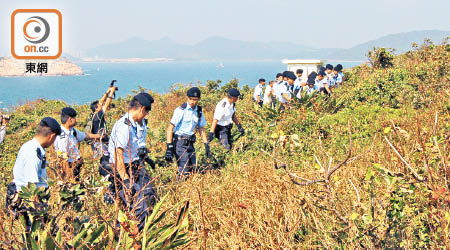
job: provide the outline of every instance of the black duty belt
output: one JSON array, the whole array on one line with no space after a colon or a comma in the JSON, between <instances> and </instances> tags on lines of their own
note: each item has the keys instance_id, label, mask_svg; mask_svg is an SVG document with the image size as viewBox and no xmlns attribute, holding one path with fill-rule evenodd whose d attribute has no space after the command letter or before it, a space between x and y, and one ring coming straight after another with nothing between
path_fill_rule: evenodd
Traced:
<instances>
[{"instance_id":1,"label":"black duty belt","mask_svg":"<svg viewBox=\"0 0 450 250\"><path fill-rule=\"evenodd\" d=\"M177 140L184 140L191 141L195 141L195 135L176 135L173 137Z\"/></svg>"}]
</instances>

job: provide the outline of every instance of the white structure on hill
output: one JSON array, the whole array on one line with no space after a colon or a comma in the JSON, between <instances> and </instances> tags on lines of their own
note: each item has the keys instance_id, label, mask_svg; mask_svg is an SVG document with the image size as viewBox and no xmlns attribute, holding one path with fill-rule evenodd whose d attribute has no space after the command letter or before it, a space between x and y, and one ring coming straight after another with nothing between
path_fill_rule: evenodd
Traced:
<instances>
[{"instance_id":1,"label":"white structure on hill","mask_svg":"<svg viewBox=\"0 0 450 250\"><path fill-rule=\"evenodd\" d=\"M302 59L296 59L294 60L283 60L282 62L287 65L287 70L296 73L297 68L298 69L303 69L302 80L302 81L306 81L307 80L307 76L313 71L318 72L319 68L324 64L321 60L313 59L306 59L308 60Z\"/></svg>"}]
</instances>

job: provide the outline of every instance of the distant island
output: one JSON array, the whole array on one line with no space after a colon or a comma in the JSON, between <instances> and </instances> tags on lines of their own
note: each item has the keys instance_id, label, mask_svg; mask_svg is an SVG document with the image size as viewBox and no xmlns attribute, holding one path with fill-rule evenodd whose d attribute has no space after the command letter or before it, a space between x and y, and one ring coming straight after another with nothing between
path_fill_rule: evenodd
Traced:
<instances>
[{"instance_id":1,"label":"distant island","mask_svg":"<svg viewBox=\"0 0 450 250\"><path fill-rule=\"evenodd\" d=\"M367 52L375 47L384 47L395 48L397 53L403 53L410 50L413 42L420 44L424 43L424 39L430 39L439 45L447 36L450 36L450 31L428 30L414 31L389 35L345 49L339 48L314 48L289 42L266 41L264 42L254 42L234 40L218 36L210 37L197 43L192 45L182 44L165 37L159 40L155 40L151 41L140 38L134 37L121 42L106 44L89 49L83 52L83 58L119 59L138 58L146 59L169 58L176 60L190 60L194 61L203 60L223 61L230 60L242 60L246 61L269 60L294 59L310 59L358 61L363 61L367 59L366 56Z\"/></svg>"},{"instance_id":2,"label":"distant island","mask_svg":"<svg viewBox=\"0 0 450 250\"><path fill-rule=\"evenodd\" d=\"M15 59L11 57L4 57L0 59L0 77L10 77L17 76L15 77L24 76L28 77L39 76L64 76L79 75L83 75L82 69L77 65L71 62L67 58L62 58L55 60L21 60ZM47 73L26 73L27 69L26 64L29 63L33 63L36 65L39 63L47 63Z\"/></svg>"}]
</instances>

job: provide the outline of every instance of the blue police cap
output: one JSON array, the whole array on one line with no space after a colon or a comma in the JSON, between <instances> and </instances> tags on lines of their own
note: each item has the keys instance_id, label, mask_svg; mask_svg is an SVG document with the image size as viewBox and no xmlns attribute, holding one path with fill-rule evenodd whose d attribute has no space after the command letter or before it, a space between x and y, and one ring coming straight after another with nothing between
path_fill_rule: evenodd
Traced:
<instances>
[{"instance_id":1,"label":"blue police cap","mask_svg":"<svg viewBox=\"0 0 450 250\"><path fill-rule=\"evenodd\" d=\"M154 103L154 99L151 95L146 92L141 92L140 94L146 97L150 102L152 105Z\"/></svg>"},{"instance_id":2,"label":"blue police cap","mask_svg":"<svg viewBox=\"0 0 450 250\"><path fill-rule=\"evenodd\" d=\"M66 107L62 109L61 113L73 118L77 116L77 112L72 108L70 107Z\"/></svg>"},{"instance_id":3,"label":"blue police cap","mask_svg":"<svg viewBox=\"0 0 450 250\"><path fill-rule=\"evenodd\" d=\"M313 73L312 71L308 77L307 82L308 85L312 85L315 84L315 79L317 75L317 74L314 70Z\"/></svg>"},{"instance_id":4,"label":"blue police cap","mask_svg":"<svg viewBox=\"0 0 450 250\"><path fill-rule=\"evenodd\" d=\"M333 69L333 65L329 64L327 64L325 68L331 70Z\"/></svg>"},{"instance_id":5,"label":"blue police cap","mask_svg":"<svg viewBox=\"0 0 450 250\"><path fill-rule=\"evenodd\" d=\"M259 82L265 82L267 81L263 78L261 78L260 77Z\"/></svg>"},{"instance_id":6,"label":"blue police cap","mask_svg":"<svg viewBox=\"0 0 450 250\"><path fill-rule=\"evenodd\" d=\"M325 76L326 76L326 72L322 70L320 71L319 71L318 75Z\"/></svg>"},{"instance_id":7,"label":"blue police cap","mask_svg":"<svg viewBox=\"0 0 450 250\"><path fill-rule=\"evenodd\" d=\"M152 97L149 94L145 93L140 93L135 96L134 96L132 101L137 100L141 105L145 107L146 110L151 110L151 105L152 103L148 96Z\"/></svg>"},{"instance_id":8,"label":"blue police cap","mask_svg":"<svg viewBox=\"0 0 450 250\"><path fill-rule=\"evenodd\" d=\"M187 96L190 97L196 97L200 98L201 96L201 92L199 88L197 87L194 87L190 88L187 92Z\"/></svg>"},{"instance_id":9,"label":"blue police cap","mask_svg":"<svg viewBox=\"0 0 450 250\"><path fill-rule=\"evenodd\" d=\"M276 78L283 76L283 74L281 73L277 73Z\"/></svg>"},{"instance_id":10,"label":"blue police cap","mask_svg":"<svg viewBox=\"0 0 450 250\"><path fill-rule=\"evenodd\" d=\"M49 127L56 135L60 135L62 131L61 132L61 127L59 123L53 118L49 117L46 117L41 120L39 125L42 126Z\"/></svg>"},{"instance_id":11,"label":"blue police cap","mask_svg":"<svg viewBox=\"0 0 450 250\"><path fill-rule=\"evenodd\" d=\"M297 76L291 71L287 71L287 72L283 74L283 76L293 80L296 80L297 78Z\"/></svg>"},{"instance_id":12,"label":"blue police cap","mask_svg":"<svg viewBox=\"0 0 450 250\"><path fill-rule=\"evenodd\" d=\"M303 74L303 69L297 69L296 72L298 74Z\"/></svg>"},{"instance_id":13,"label":"blue police cap","mask_svg":"<svg viewBox=\"0 0 450 250\"><path fill-rule=\"evenodd\" d=\"M238 91L236 88L231 88L230 90L229 88L228 95L230 95L232 97L239 97L240 95L239 89Z\"/></svg>"},{"instance_id":14,"label":"blue police cap","mask_svg":"<svg viewBox=\"0 0 450 250\"><path fill-rule=\"evenodd\" d=\"M340 71L342 71L343 67L341 64L337 64L335 68L335 70Z\"/></svg>"}]
</instances>

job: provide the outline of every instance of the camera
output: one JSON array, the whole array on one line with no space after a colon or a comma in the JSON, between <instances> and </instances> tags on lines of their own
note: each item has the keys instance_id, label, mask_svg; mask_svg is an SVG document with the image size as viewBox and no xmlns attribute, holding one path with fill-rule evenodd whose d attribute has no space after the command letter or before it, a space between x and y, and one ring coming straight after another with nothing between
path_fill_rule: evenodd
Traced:
<instances>
[{"instance_id":1,"label":"camera","mask_svg":"<svg viewBox=\"0 0 450 250\"><path fill-rule=\"evenodd\" d=\"M115 87L115 90L118 91L119 90L117 86L114 86L115 82L117 82L117 80L112 80L110 84L110 87Z\"/></svg>"}]
</instances>

